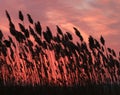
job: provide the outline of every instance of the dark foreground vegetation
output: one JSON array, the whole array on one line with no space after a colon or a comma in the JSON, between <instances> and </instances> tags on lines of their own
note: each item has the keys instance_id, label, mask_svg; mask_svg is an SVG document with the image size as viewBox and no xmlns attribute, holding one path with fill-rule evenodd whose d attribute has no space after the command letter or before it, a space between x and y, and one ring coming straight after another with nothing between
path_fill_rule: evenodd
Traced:
<instances>
[{"instance_id":1,"label":"dark foreground vegetation","mask_svg":"<svg viewBox=\"0 0 120 95\"><path fill-rule=\"evenodd\" d=\"M116 85L109 85L103 84L105 85L96 85L82 86L66 87L60 87L56 86L58 87L42 86L43 87L38 86L32 87L34 86L15 86L5 87L5 86L0 88L0 94L3 95L120 95L120 86Z\"/></svg>"},{"instance_id":2,"label":"dark foreground vegetation","mask_svg":"<svg viewBox=\"0 0 120 95\"><path fill-rule=\"evenodd\" d=\"M7 36L4 36L4 32L0 29L0 84L1 88L0 89L0 93L6 94L8 93L12 95L14 94L19 95L17 94L24 95L39 95L39 93L46 95L63 95L67 94L76 95L120 95L119 89L120 79L120 53L116 54L115 50L106 46L106 43L103 37L101 35L99 41L90 35L88 39L88 43L85 42L83 37L78 29L74 27L75 34L77 34L73 36L70 32L63 32L58 25L57 27L56 25L57 31L53 36L53 33L48 26L45 31L42 28L40 22L36 22L32 19L30 14L26 14L29 22L28 26L25 25L25 19L23 13L19 10L19 15L20 23L18 23L19 29L15 28L17 24L14 24L8 12L6 10L6 15L8 19L9 23L9 32ZM78 37L79 40L76 42L74 41L74 37Z\"/></svg>"}]
</instances>

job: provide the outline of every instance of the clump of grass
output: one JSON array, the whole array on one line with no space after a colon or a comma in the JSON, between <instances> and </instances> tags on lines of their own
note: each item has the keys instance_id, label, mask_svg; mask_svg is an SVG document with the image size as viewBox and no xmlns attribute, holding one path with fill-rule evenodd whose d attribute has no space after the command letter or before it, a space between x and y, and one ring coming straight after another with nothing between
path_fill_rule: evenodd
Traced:
<instances>
[{"instance_id":1,"label":"clump of grass","mask_svg":"<svg viewBox=\"0 0 120 95\"><path fill-rule=\"evenodd\" d=\"M120 65L120 60L113 49L110 48L105 45L105 40L101 35L100 40L101 41L96 40L93 36L89 36L89 45L85 42L83 37L78 29L74 27L74 29L76 36L71 36L73 35L69 32L63 32L58 25L57 27L57 31L55 36L53 36L52 32L48 26L46 27L46 31L43 31L40 22L34 22L30 14L27 14L28 19L30 24L28 29L23 23L18 23L20 29L16 29L16 28L8 12L6 10L6 15L8 19L9 23L9 29L10 35L8 35L8 38L4 37L4 33L0 30L0 72L1 70L0 76L1 84L4 85L19 85L23 86L28 85L37 86L35 85L43 86L41 85L54 86L87 86L91 85L112 84L118 84L119 86L120 78L120 69L119 71ZM19 10L19 19L23 22L24 21L24 17L23 13ZM78 37L79 41L75 43L74 41L74 37Z\"/></svg>"}]
</instances>

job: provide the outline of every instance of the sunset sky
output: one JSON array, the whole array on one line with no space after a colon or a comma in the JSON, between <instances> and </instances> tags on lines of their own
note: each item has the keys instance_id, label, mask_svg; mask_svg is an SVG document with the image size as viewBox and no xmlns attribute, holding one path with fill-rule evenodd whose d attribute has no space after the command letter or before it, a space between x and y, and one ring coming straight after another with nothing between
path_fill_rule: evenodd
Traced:
<instances>
[{"instance_id":1,"label":"sunset sky","mask_svg":"<svg viewBox=\"0 0 120 95\"><path fill-rule=\"evenodd\" d=\"M8 11L11 15L12 19L14 19L14 21L18 21L18 11L20 10L25 14L30 13L32 17L35 21L39 20L40 21L42 26L50 26L51 29L54 30L56 29L56 25L58 25L65 31L67 31L74 32L72 27L74 26L78 28L83 36L87 39L88 35L92 35L94 37L98 39L102 34L104 38L105 38L107 46L114 48L117 52L120 50L120 5L120 0L8 0L0 0L0 29L2 29L6 34L8 30L8 23L7 19L5 15L5 10L9 10Z\"/></svg>"}]
</instances>

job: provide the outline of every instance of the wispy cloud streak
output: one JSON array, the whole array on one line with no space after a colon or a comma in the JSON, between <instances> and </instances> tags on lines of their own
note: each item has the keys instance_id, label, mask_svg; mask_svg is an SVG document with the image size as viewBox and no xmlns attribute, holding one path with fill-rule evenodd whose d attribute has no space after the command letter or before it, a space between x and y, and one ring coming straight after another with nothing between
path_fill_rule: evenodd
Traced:
<instances>
[{"instance_id":1,"label":"wispy cloud streak","mask_svg":"<svg viewBox=\"0 0 120 95\"><path fill-rule=\"evenodd\" d=\"M30 13L35 20L40 20L42 25L46 26L46 25L51 27L54 31L55 29L55 25L59 25L66 31L71 31L72 33L73 29L70 27L76 26L74 27L79 27L79 28L83 35L85 35L87 38L87 35L92 35L97 38L100 36L98 35L103 35L106 39L107 42L111 41L110 42L108 45L108 46L112 46L114 48L118 51L120 46L120 42L119 44L120 38L119 39L120 33L119 34L120 27L120 11L119 13L120 7L120 1L110 0L99 0L101 1L95 0L73 0L67 0L63 1L59 0L55 1L57 0L38 0L32 1L34 0L29 0L29 2L24 0L13 0L9 1L6 0L2 1L1 0L0 7L1 5L0 14L1 18L0 19L0 28L4 29L6 31L7 24L7 20L6 20L4 11L7 9L11 14L14 18L16 21L18 17L17 16L18 10L22 10L25 13ZM112 36L112 40L111 38Z\"/></svg>"}]
</instances>

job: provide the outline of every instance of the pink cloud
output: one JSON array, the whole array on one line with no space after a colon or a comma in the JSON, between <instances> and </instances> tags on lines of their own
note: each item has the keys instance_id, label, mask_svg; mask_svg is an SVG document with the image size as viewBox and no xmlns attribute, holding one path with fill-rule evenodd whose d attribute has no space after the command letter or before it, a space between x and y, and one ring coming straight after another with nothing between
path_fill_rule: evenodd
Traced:
<instances>
[{"instance_id":1,"label":"pink cloud","mask_svg":"<svg viewBox=\"0 0 120 95\"><path fill-rule=\"evenodd\" d=\"M74 26L78 27L82 34L83 34L87 39L88 35L92 35L96 38L99 39L99 35L103 35L106 41L107 45L112 47L119 51L120 43L119 44L120 38L119 39L120 33L119 34L120 27L120 11L119 13L120 7L120 1L108 0L99 0L101 1L95 0L73 0L64 0L65 1L57 0L34 0L36 1L31 0L27 1L23 0L12 0L8 2L7 0L3 0L5 1L1 1L0 6L1 6L0 13L1 18L0 21L0 29L1 27L4 31L6 28L4 27L7 27L8 23L6 19L4 11L5 11L6 8L10 13L12 17L16 21L18 21L18 10L22 10L24 14L29 13L31 14L35 21L40 20L43 27L48 26L49 26L54 30L57 28L54 26L58 25L65 31L69 31L73 32L73 31L72 27ZM108 42L111 41L111 43ZM112 41L111 39L112 36Z\"/></svg>"}]
</instances>

